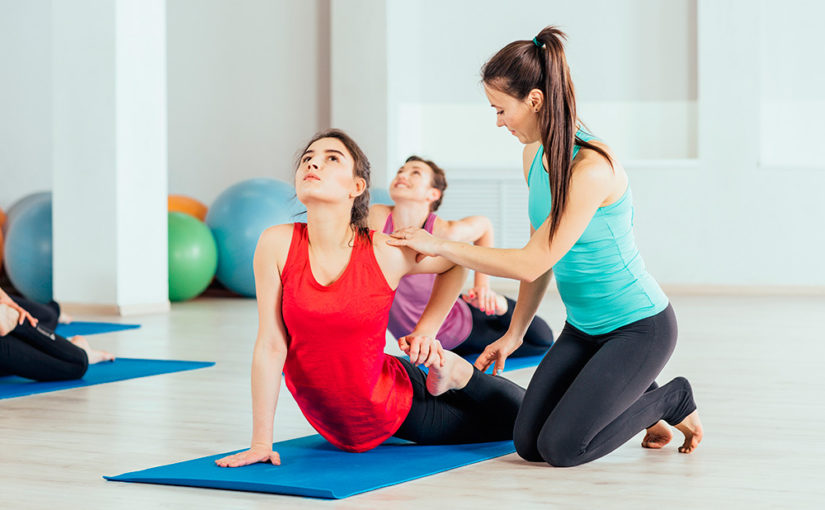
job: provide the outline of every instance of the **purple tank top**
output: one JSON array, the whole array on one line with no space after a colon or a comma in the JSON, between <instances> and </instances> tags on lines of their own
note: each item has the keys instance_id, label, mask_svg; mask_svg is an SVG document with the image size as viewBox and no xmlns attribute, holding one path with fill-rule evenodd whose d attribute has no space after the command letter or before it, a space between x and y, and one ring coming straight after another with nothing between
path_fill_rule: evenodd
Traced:
<instances>
[{"instance_id":1,"label":"purple tank top","mask_svg":"<svg viewBox=\"0 0 825 510\"><path fill-rule=\"evenodd\" d=\"M435 274L414 274L403 276L397 288L389 316L388 328L395 338L399 338L412 332L425 308L430 297L436 276ZM468 304L459 298L448 314L436 336L445 349L452 349L459 345L466 340L472 329L472 316ZM425 223L423 229L432 234L437 215L431 213ZM389 234L395 229L390 213L384 227L383 232Z\"/></svg>"}]
</instances>

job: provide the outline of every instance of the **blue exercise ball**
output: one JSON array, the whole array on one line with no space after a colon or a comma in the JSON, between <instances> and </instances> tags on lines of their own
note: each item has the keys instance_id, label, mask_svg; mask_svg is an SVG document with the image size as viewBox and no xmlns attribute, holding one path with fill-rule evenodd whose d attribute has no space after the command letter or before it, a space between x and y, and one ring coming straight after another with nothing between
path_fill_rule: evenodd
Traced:
<instances>
[{"instance_id":1,"label":"blue exercise ball","mask_svg":"<svg viewBox=\"0 0 825 510\"><path fill-rule=\"evenodd\" d=\"M42 303L46 303L52 300L52 201L50 193L29 201L19 209L9 227L6 239L4 259L9 278L14 286L27 298Z\"/></svg>"},{"instance_id":2,"label":"blue exercise ball","mask_svg":"<svg viewBox=\"0 0 825 510\"><path fill-rule=\"evenodd\" d=\"M370 205L379 204L393 206L394 202L391 198L389 193L387 189L383 188L370 188Z\"/></svg>"},{"instance_id":3,"label":"blue exercise ball","mask_svg":"<svg viewBox=\"0 0 825 510\"><path fill-rule=\"evenodd\" d=\"M20 214L21 211L25 210L30 203L36 202L46 197L51 198L51 191L43 191L41 192L32 193L19 199L10 206L6 213L6 220L2 227L3 234L7 234L10 227L16 216Z\"/></svg>"},{"instance_id":4,"label":"blue exercise ball","mask_svg":"<svg viewBox=\"0 0 825 510\"><path fill-rule=\"evenodd\" d=\"M237 183L220 194L208 211L206 221L214 236L218 251L218 265L215 277L230 290L246 296L255 296L255 287L253 267L253 259L254 251L261 233L267 228L273 225L305 221L305 209L295 196L295 191L293 186L282 181L266 178L258 178Z\"/></svg>"}]
</instances>

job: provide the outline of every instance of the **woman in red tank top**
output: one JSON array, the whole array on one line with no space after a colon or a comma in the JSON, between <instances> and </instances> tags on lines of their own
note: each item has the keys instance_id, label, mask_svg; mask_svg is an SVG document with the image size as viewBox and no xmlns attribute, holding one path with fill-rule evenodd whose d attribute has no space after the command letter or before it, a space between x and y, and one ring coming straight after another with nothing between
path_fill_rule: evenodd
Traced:
<instances>
[{"instance_id":1,"label":"woman in red tank top","mask_svg":"<svg viewBox=\"0 0 825 510\"><path fill-rule=\"evenodd\" d=\"M272 450L273 422L282 371L288 388L311 425L332 444L344 450L356 452L369 450L393 435L416 442L429 444L475 442L509 439L524 390L506 379L482 374L461 357L443 349L434 336L461 290L465 270L439 257L416 261L415 252L387 245L389 236L366 229L369 201L369 162L361 150L345 133L333 129L316 135L303 152L294 178L297 196L307 209L307 223L271 226L260 237L254 258L259 324L252 365L253 431L251 449L215 461L219 466L234 467L259 462L281 463L278 453ZM383 353L388 315L396 286L403 275L422 272L438 273L432 296L413 333L398 340L409 361ZM428 376L415 366L423 364L429 368Z\"/></svg>"}]
</instances>

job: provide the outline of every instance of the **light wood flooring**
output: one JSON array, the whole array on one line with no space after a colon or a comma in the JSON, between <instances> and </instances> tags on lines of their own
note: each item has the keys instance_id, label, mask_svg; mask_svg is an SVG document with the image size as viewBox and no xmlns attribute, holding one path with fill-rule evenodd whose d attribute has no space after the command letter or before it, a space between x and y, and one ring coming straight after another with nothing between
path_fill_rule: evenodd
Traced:
<instances>
[{"instance_id":1,"label":"light wood flooring","mask_svg":"<svg viewBox=\"0 0 825 510\"><path fill-rule=\"evenodd\" d=\"M89 337L92 343L122 356L216 361L215 367L0 401L0 507L13 509L224 508L241 509L311 507L324 508L628 508L825 508L825 380L822 373L825 356L825 297L671 296L680 327L679 345L659 381L664 382L679 374L691 379L707 436L695 454L677 454L678 440L659 452L640 448L641 434L610 455L581 467L562 469L523 462L515 454L338 501L327 501L254 493L106 482L101 477L246 447L250 434L249 368L256 327L254 300L206 298L174 305L170 314L116 320L142 323L139 330ZM277 441L313 433L284 387L275 423ZM559 331L564 314L557 296L549 293L539 312ZM528 384L532 368L506 375L522 385ZM109 317L77 317L86 320L113 320Z\"/></svg>"}]
</instances>

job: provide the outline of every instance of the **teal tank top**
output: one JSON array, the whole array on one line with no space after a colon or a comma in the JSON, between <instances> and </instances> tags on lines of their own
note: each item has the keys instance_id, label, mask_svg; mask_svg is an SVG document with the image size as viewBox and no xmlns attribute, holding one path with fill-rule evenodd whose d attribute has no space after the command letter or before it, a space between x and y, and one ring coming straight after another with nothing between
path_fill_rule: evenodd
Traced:
<instances>
[{"instance_id":1,"label":"teal tank top","mask_svg":"<svg viewBox=\"0 0 825 510\"><path fill-rule=\"evenodd\" d=\"M604 334L631 323L657 314L668 306L668 298L647 270L635 243L633 228L634 211L629 184L625 194L614 203L598 209L583 233L573 246L553 267L558 290L567 311L567 322L589 335ZM550 214L551 200L548 175L543 166L544 148L540 147L531 165L528 175L528 211L532 226L537 230ZM577 134L583 140L588 141L596 138L580 130ZM580 149L576 144L573 151L574 159Z\"/></svg>"}]
</instances>

